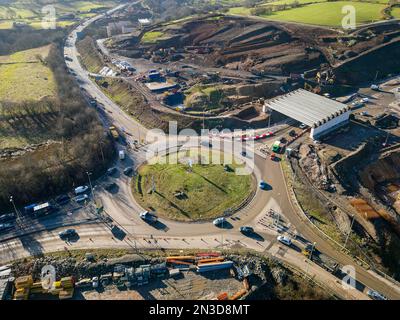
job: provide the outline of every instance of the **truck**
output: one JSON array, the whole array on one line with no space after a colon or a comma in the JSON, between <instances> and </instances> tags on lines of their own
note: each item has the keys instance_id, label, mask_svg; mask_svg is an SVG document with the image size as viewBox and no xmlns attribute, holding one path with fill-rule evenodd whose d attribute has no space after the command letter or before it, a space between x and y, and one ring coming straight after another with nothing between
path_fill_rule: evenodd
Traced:
<instances>
[{"instance_id":1,"label":"truck","mask_svg":"<svg viewBox=\"0 0 400 320\"><path fill-rule=\"evenodd\" d=\"M279 153L281 150L281 142L279 141L275 141L273 145L272 146L272 151L275 153Z\"/></svg>"},{"instance_id":2,"label":"truck","mask_svg":"<svg viewBox=\"0 0 400 320\"><path fill-rule=\"evenodd\" d=\"M119 138L119 133L115 126L110 126L109 128L109 132L111 136L114 140L118 140Z\"/></svg>"},{"instance_id":3,"label":"truck","mask_svg":"<svg viewBox=\"0 0 400 320\"><path fill-rule=\"evenodd\" d=\"M335 260L328 256L320 252L315 248L313 250L313 245L309 244L302 250L303 255L307 256L309 258L315 263L329 272L333 274L335 274L339 269L339 265ZM312 251L312 256L310 257L311 253Z\"/></svg>"},{"instance_id":4,"label":"truck","mask_svg":"<svg viewBox=\"0 0 400 320\"><path fill-rule=\"evenodd\" d=\"M33 214L37 217L39 217L47 215L53 212L53 206L48 202L37 205L33 209Z\"/></svg>"}]
</instances>

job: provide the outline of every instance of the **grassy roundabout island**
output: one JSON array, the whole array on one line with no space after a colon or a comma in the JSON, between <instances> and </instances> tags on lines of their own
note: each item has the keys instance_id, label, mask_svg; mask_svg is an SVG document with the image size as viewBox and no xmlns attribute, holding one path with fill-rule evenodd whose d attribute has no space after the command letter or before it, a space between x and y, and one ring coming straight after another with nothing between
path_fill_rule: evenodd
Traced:
<instances>
[{"instance_id":1,"label":"grassy roundabout island","mask_svg":"<svg viewBox=\"0 0 400 320\"><path fill-rule=\"evenodd\" d=\"M233 163L226 166L222 164L204 164L205 157L223 157L221 153L214 151L208 154L200 153L195 150L192 150L154 159L139 168L137 177L133 180L133 195L141 206L160 215L170 219L186 221L194 221L214 218L223 215L225 211L231 208L236 208L251 195L255 187L252 175L237 175L234 170L245 165L236 160L232 160Z\"/></svg>"}]
</instances>

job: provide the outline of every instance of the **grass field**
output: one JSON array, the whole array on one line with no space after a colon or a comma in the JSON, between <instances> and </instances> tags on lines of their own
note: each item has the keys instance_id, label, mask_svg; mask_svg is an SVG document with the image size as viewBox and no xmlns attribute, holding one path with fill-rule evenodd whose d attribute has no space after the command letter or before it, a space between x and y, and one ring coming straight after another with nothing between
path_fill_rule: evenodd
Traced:
<instances>
[{"instance_id":1,"label":"grass field","mask_svg":"<svg viewBox=\"0 0 400 320\"><path fill-rule=\"evenodd\" d=\"M6 1L0 3L0 29L7 29L12 28L13 22L25 23L34 28L42 28L41 24L42 10L45 5L50 5L54 6L57 18L57 27L66 27L83 18L95 15L97 10L110 8L116 6L117 2L112 0L102 1L98 0L86 1L67 0L67 1L56 0L43 2L39 0L18 0L14 1L9 1L9 6ZM65 16L71 14L75 14L75 19L64 19Z\"/></svg>"},{"instance_id":2,"label":"grass field","mask_svg":"<svg viewBox=\"0 0 400 320\"><path fill-rule=\"evenodd\" d=\"M303 6L295 8L291 8L280 11L276 11L271 14L263 15L259 15L261 17L272 20L286 21L318 25L337 27L341 26L341 22L344 16L342 12L342 8L347 5L353 5L356 10L356 24L362 24L382 20L383 18L382 11L386 6L388 0L379 0L379 3L351 1L343 1L329 2L322 0L298 0L298 3L303 4ZM251 9L244 7L234 7L229 10L229 14L242 15L251 15ZM268 2L261 6L275 5L290 4L294 2L294 0L278 0L280 1Z\"/></svg>"},{"instance_id":3,"label":"grass field","mask_svg":"<svg viewBox=\"0 0 400 320\"><path fill-rule=\"evenodd\" d=\"M6 101L19 102L32 100L36 101L41 99L46 96L53 96L56 92L56 87L51 70L42 63L39 59L39 57L46 58L49 52L50 46L23 51L7 56L0 56L0 101Z\"/></svg>"},{"instance_id":4,"label":"grass field","mask_svg":"<svg viewBox=\"0 0 400 320\"><path fill-rule=\"evenodd\" d=\"M248 197L252 190L252 177L248 175L244 176L236 175L234 171L230 172L224 170L224 166L219 164L197 164L193 161L192 169L188 166L189 158L198 159L199 155L213 157L224 157L218 152L214 150L212 154L205 151L201 153L191 149L190 153L182 152L178 155L170 155L166 164L149 164L141 167L133 185L133 192L135 197L143 207L169 218L179 220L195 220L213 218L223 215L225 210L236 207ZM183 192L184 196L179 199L175 196L177 192ZM229 166L233 169L242 165L235 163ZM180 159L175 165L167 163L176 159ZM152 189L153 178L156 191L149 193Z\"/></svg>"},{"instance_id":5,"label":"grass field","mask_svg":"<svg viewBox=\"0 0 400 320\"><path fill-rule=\"evenodd\" d=\"M145 33L142 39L142 43L148 43L150 44L155 43L161 38L164 36L164 33L159 31L151 31L146 33Z\"/></svg>"},{"instance_id":6,"label":"grass field","mask_svg":"<svg viewBox=\"0 0 400 320\"><path fill-rule=\"evenodd\" d=\"M381 20L382 16L381 12L386 6L382 4L363 3L344 1L340 1L336 2L330 2L311 4L304 7L296 8L277 12L264 17L275 20L282 20L296 22L330 26L341 26L341 22L344 16L342 13L343 6L351 4L356 8L356 23L360 24L377 21Z\"/></svg>"},{"instance_id":7,"label":"grass field","mask_svg":"<svg viewBox=\"0 0 400 320\"><path fill-rule=\"evenodd\" d=\"M395 18L396 18L400 19L400 7L395 7L397 8L393 8L391 12L391 15Z\"/></svg>"},{"instance_id":8,"label":"grass field","mask_svg":"<svg viewBox=\"0 0 400 320\"><path fill-rule=\"evenodd\" d=\"M32 105L45 97L53 97L57 94L57 89L52 71L40 61L39 57L44 59L49 54L50 46L43 47L19 52L8 56L0 56L0 116L6 120L0 121L0 149L19 147L33 143L39 143L51 137L45 128L47 124L53 117L53 111L51 105L45 104L39 104L34 106ZM7 102L22 103L26 106L15 108L6 108L1 104ZM17 114L18 121L14 121ZM36 117L34 122L32 116Z\"/></svg>"}]
</instances>

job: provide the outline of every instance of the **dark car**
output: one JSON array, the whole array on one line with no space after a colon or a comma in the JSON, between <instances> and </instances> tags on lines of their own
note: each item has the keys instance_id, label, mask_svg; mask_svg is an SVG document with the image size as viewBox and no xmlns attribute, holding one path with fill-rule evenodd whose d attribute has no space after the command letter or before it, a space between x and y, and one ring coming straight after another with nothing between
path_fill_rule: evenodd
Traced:
<instances>
[{"instance_id":1,"label":"dark car","mask_svg":"<svg viewBox=\"0 0 400 320\"><path fill-rule=\"evenodd\" d=\"M247 226L244 226L240 227L239 231L242 233L247 234L253 233L254 231L255 230L251 227Z\"/></svg>"},{"instance_id":2,"label":"dark car","mask_svg":"<svg viewBox=\"0 0 400 320\"><path fill-rule=\"evenodd\" d=\"M124 174L128 176L132 174L133 172L133 167L128 167L124 169L123 172Z\"/></svg>"},{"instance_id":3,"label":"dark car","mask_svg":"<svg viewBox=\"0 0 400 320\"><path fill-rule=\"evenodd\" d=\"M59 233L59 237L62 239L68 239L77 235L77 234L76 230L72 229L67 229Z\"/></svg>"},{"instance_id":4,"label":"dark car","mask_svg":"<svg viewBox=\"0 0 400 320\"><path fill-rule=\"evenodd\" d=\"M57 204L62 205L66 204L70 201L70 197L67 195L61 195L57 197L56 198L55 200Z\"/></svg>"}]
</instances>

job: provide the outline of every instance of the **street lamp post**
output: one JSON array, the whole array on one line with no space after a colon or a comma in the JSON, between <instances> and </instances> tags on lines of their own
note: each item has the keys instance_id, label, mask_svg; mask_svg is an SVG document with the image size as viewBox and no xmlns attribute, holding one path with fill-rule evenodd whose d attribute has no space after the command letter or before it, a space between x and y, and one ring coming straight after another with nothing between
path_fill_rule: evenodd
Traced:
<instances>
[{"instance_id":1,"label":"street lamp post","mask_svg":"<svg viewBox=\"0 0 400 320\"><path fill-rule=\"evenodd\" d=\"M14 210L14 211L16 215L16 220L17 224L20 224L21 220L20 222L20 216L18 211L15 205L13 198L13 196L10 196L10 202L12 203Z\"/></svg>"},{"instance_id":2,"label":"street lamp post","mask_svg":"<svg viewBox=\"0 0 400 320\"><path fill-rule=\"evenodd\" d=\"M94 202L95 202L94 192L93 189L90 177L91 173L90 172L86 172L86 173L88 177L89 182L91 190L92 197Z\"/></svg>"},{"instance_id":3,"label":"street lamp post","mask_svg":"<svg viewBox=\"0 0 400 320\"><path fill-rule=\"evenodd\" d=\"M355 216L353 213L352 217L352 221L350 226L349 231L346 238L344 246L344 249L346 249L346 247L349 237L351 233L355 218Z\"/></svg>"},{"instance_id":4,"label":"street lamp post","mask_svg":"<svg viewBox=\"0 0 400 320\"><path fill-rule=\"evenodd\" d=\"M309 258L307 261L307 268L306 273L308 276L309 266L312 260L313 251L314 251L316 244L316 242L314 242L312 246Z\"/></svg>"}]
</instances>

